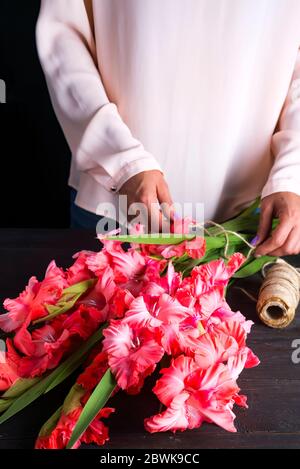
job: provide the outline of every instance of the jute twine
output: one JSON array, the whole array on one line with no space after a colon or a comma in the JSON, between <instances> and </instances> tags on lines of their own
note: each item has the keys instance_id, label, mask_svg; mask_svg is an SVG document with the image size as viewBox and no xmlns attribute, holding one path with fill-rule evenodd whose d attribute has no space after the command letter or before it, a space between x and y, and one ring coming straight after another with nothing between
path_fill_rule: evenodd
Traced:
<instances>
[{"instance_id":1,"label":"jute twine","mask_svg":"<svg viewBox=\"0 0 300 469\"><path fill-rule=\"evenodd\" d=\"M256 309L259 317L267 326L275 328L283 328L288 326L294 319L296 310L300 300L300 269L292 266L283 259L279 258L274 262L271 262L264 265L262 272L264 279L259 291Z\"/></svg>"}]
</instances>

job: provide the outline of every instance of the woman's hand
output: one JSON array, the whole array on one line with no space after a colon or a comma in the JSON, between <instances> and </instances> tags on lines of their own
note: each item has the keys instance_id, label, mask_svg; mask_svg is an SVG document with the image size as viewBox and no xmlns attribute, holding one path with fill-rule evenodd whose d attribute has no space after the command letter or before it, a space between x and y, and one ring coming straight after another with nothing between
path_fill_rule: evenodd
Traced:
<instances>
[{"instance_id":1,"label":"woman's hand","mask_svg":"<svg viewBox=\"0 0 300 469\"><path fill-rule=\"evenodd\" d=\"M295 255L300 253L300 196L291 192L279 192L270 195L262 199L260 220L258 232L258 240L256 243L257 247L255 251L256 256L268 255L275 256ZM270 234L272 219L274 217L279 218L279 225Z\"/></svg>"},{"instance_id":2,"label":"woman's hand","mask_svg":"<svg viewBox=\"0 0 300 469\"><path fill-rule=\"evenodd\" d=\"M120 195L127 195L127 204L129 219L140 214L143 221L142 224L145 225L145 232L158 231L162 231L164 224L164 216L169 220L173 220L172 201L168 186L162 173L157 170L149 170L137 174L124 183L119 191ZM139 206L131 204L142 204ZM130 206L133 208L131 213Z\"/></svg>"}]
</instances>

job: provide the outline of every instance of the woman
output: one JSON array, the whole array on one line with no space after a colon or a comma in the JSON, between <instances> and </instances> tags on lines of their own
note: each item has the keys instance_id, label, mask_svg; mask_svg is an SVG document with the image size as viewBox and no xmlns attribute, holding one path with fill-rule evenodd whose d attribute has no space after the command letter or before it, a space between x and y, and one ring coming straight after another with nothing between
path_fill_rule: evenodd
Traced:
<instances>
[{"instance_id":1,"label":"woman","mask_svg":"<svg viewBox=\"0 0 300 469\"><path fill-rule=\"evenodd\" d=\"M99 215L118 216L119 195L126 196L128 204L141 203L150 213L149 219L161 228L163 220L160 204L167 219L174 216L172 201L180 208L188 204L194 215L196 205L204 208L204 219L223 220L234 215L258 196L262 196L261 220L257 241L257 255L267 254L280 255L300 252L300 58L300 2L296 0L125 0L99 0L91 2L82 0L43 0L37 27L37 45L55 110L73 154L69 182L73 190L72 220L84 226L95 225ZM273 235L269 236L271 221L273 215L280 217L280 223Z\"/></svg>"}]
</instances>

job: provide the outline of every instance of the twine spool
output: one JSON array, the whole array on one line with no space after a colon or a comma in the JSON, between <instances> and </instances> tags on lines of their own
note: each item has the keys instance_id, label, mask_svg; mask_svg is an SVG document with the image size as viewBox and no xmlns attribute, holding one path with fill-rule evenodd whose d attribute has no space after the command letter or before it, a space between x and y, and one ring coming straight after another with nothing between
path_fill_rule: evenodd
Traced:
<instances>
[{"instance_id":1,"label":"twine spool","mask_svg":"<svg viewBox=\"0 0 300 469\"><path fill-rule=\"evenodd\" d=\"M271 267L264 271L265 277L259 292L257 304L257 313L261 320L268 326L274 328L283 328L288 326L293 320L295 316L295 312L300 300L300 274L298 270L283 260L279 258L276 263L272 263Z\"/></svg>"}]
</instances>

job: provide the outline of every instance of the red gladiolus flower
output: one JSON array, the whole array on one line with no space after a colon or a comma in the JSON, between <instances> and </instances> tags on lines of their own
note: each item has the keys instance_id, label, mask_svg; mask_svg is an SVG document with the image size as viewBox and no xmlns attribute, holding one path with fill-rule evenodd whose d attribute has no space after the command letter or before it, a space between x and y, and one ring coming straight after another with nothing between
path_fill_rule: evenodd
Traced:
<instances>
[{"instance_id":1,"label":"red gladiolus flower","mask_svg":"<svg viewBox=\"0 0 300 469\"><path fill-rule=\"evenodd\" d=\"M107 354L101 351L93 358L93 359L90 365L86 367L83 373L81 373L77 379L77 383L81 385L85 389L90 391L94 389L100 380L107 370L109 365L108 366Z\"/></svg>"},{"instance_id":2,"label":"red gladiolus flower","mask_svg":"<svg viewBox=\"0 0 300 469\"><path fill-rule=\"evenodd\" d=\"M130 308L131 304L134 299L134 297L130 291L126 289L118 288L115 294L111 300L110 302L109 309L109 313L108 318L111 319L123 318L126 311Z\"/></svg>"},{"instance_id":3,"label":"red gladiolus flower","mask_svg":"<svg viewBox=\"0 0 300 469\"><path fill-rule=\"evenodd\" d=\"M26 324L19 329L13 340L15 346L24 356L19 356L18 371L21 377L33 377L42 375L46 370L55 368L60 361L65 352L70 349L70 334L68 330L63 328L62 323L64 319L61 315L58 319L54 320L49 324L35 330L31 333L26 329Z\"/></svg>"},{"instance_id":4,"label":"red gladiolus flower","mask_svg":"<svg viewBox=\"0 0 300 469\"><path fill-rule=\"evenodd\" d=\"M80 305L74 312L69 315L60 315L48 324L32 331L32 334L28 331L26 322L17 332L13 340L14 345L18 351L26 356L19 356L18 365L18 373L23 377L33 377L42 375L47 370L55 368L65 354L69 354L80 341L85 340L95 332L104 319L103 312L95 308L84 305Z\"/></svg>"},{"instance_id":5,"label":"red gladiolus flower","mask_svg":"<svg viewBox=\"0 0 300 469\"><path fill-rule=\"evenodd\" d=\"M18 357L15 353L13 348L9 340L7 340L7 352L0 352L0 392L6 391L16 382L19 377L17 362L18 364Z\"/></svg>"},{"instance_id":6,"label":"red gladiolus flower","mask_svg":"<svg viewBox=\"0 0 300 469\"><path fill-rule=\"evenodd\" d=\"M82 407L78 407L67 414L62 413L62 414L55 428L50 435L43 436L39 436L34 447L37 449L64 449L67 445L71 437L73 431L82 411ZM89 444L94 443L100 446L109 440L108 429L101 420L101 418L107 418L116 409L110 408L102 408L95 419L74 446L73 448L78 448L83 443Z\"/></svg>"},{"instance_id":7,"label":"red gladiolus flower","mask_svg":"<svg viewBox=\"0 0 300 469\"><path fill-rule=\"evenodd\" d=\"M78 308L70 315L64 320L62 324L62 328L67 330L70 336L77 336L84 340L85 340L89 337L97 330L98 326L106 320L106 314L101 310L94 307L88 306L84 304L80 304Z\"/></svg>"}]
</instances>

